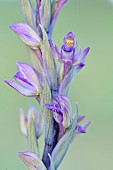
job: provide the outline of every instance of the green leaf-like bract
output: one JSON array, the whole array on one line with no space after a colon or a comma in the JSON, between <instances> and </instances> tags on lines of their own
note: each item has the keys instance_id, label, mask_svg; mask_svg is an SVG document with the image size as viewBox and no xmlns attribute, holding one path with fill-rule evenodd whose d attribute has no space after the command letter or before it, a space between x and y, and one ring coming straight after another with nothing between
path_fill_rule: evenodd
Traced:
<instances>
[{"instance_id":1,"label":"green leaf-like bract","mask_svg":"<svg viewBox=\"0 0 113 170\"><path fill-rule=\"evenodd\" d=\"M68 149L72 139L75 132L75 129L77 121L77 112L74 117L73 121L71 125L67 130L66 133L60 140L57 144L52 153L52 157L53 163L55 167L56 170L57 168L63 159Z\"/></svg>"},{"instance_id":2,"label":"green leaf-like bract","mask_svg":"<svg viewBox=\"0 0 113 170\"><path fill-rule=\"evenodd\" d=\"M36 29L36 23L35 18L32 7L30 0L19 0L21 1L24 14L27 24L33 28L35 31Z\"/></svg>"}]
</instances>

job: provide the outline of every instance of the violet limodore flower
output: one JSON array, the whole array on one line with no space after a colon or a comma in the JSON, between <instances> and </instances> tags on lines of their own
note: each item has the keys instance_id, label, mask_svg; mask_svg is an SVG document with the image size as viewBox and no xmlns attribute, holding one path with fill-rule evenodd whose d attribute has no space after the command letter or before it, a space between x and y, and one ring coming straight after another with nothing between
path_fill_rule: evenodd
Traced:
<instances>
[{"instance_id":1,"label":"violet limodore flower","mask_svg":"<svg viewBox=\"0 0 113 170\"><path fill-rule=\"evenodd\" d=\"M77 44L75 36L72 32L67 33L64 39L61 49L60 49L53 43L52 38L53 29L57 18L59 13L63 6L68 0L36 0L36 7L33 11L31 0L21 0L24 16L27 23L19 23L9 26L22 40L27 47L30 55L33 66L21 62L17 62L17 67L18 71L14 76L15 81L8 80L4 80L5 82L21 94L25 96L35 98L39 104L40 108L39 112L33 105L29 107L27 116L24 115L24 112L21 108L20 113L20 127L22 132L26 138L28 142L28 152L18 152L19 157L23 160L30 170L56 170L59 166L67 152L68 149L71 143L77 135L81 134L86 133L86 129L90 122L91 121L87 121L81 125L81 122L86 116L78 113L78 106L77 102L75 111L72 111L72 106L70 101L68 97L68 93L70 86L71 82L79 70L80 71L85 65L85 60L90 48L88 47L83 50L81 49L77 49ZM44 146L42 155L40 155L39 146L38 141L44 130Z\"/></svg>"}]
</instances>

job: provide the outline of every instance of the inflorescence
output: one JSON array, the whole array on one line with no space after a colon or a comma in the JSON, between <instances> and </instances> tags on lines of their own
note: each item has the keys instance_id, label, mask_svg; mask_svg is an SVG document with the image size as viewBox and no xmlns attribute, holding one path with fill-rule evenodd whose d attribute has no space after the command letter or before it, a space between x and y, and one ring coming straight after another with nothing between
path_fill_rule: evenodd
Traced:
<instances>
[{"instance_id":1,"label":"inflorescence","mask_svg":"<svg viewBox=\"0 0 113 170\"><path fill-rule=\"evenodd\" d=\"M20 157L27 165L30 170L56 170L62 161L73 139L79 134L86 133L86 129L90 122L91 121L87 121L81 125L80 123L86 116L78 113L78 106L77 102L75 111L72 111L71 103L68 97L68 93L70 86L71 81L75 76L85 65L85 60L90 48L88 47L83 50L82 49L76 50L77 42L75 36L73 32L68 32L64 38L63 43L60 50L53 42L52 35L54 26L60 11L64 5L68 0L36 0L36 7L34 11L30 0L21 0L24 16L27 23L19 23L9 26L22 40L27 47L29 51L31 58L33 66L31 66L28 64L20 62L17 63L17 67L18 71L14 76L15 81L8 80L4 80L7 84L14 88L18 92L25 96L35 98L39 104L40 110L38 111L34 106L30 106L28 112L27 116L24 115L24 111L21 108L20 113L20 126L22 131L24 135L28 141L28 152L19 152L18 154ZM44 130L44 147L43 152L41 157L39 149L38 140Z\"/></svg>"}]
</instances>

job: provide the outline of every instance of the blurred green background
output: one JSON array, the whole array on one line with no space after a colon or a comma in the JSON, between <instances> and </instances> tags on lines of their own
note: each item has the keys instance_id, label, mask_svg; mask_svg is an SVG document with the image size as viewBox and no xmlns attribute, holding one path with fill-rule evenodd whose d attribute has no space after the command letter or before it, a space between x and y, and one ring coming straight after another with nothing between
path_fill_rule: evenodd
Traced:
<instances>
[{"instance_id":1,"label":"blurred green background","mask_svg":"<svg viewBox=\"0 0 113 170\"><path fill-rule=\"evenodd\" d=\"M87 46L91 47L90 53L87 58L86 67L80 72L78 74L72 83L70 92L69 93L69 97L74 107L77 100L79 104L79 112L85 114L92 123L88 129L86 135L79 136L71 145L68 152L59 169L60 170L113 170L113 4L106 0L69 0L69 1L60 14L57 22L55 26L53 40L60 48L63 38L68 31L72 31L75 33L79 47L85 48ZM19 111L20 107L23 107L26 113L30 104L38 105L33 99L27 98L22 96L12 89L3 83L3 79L11 79L17 70L15 63L19 61L30 63L30 59L27 52L26 48L18 37L9 29L9 25L19 22L24 22L19 0L9 1L4 0L0 2L0 110L0 170L27 170L27 168L22 161L18 158L17 153L19 151L27 151L27 143L20 131L19 126Z\"/></svg>"}]
</instances>

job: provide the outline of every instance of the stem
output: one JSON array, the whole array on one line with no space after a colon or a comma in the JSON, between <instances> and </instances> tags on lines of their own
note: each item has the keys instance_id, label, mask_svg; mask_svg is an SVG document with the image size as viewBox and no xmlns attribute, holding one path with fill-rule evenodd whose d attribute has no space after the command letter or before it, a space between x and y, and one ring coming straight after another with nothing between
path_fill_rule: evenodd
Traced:
<instances>
[{"instance_id":1,"label":"stem","mask_svg":"<svg viewBox=\"0 0 113 170\"><path fill-rule=\"evenodd\" d=\"M50 159L48 155L48 152L51 156L53 150L56 145L58 141L59 133L59 126L57 122L55 121L53 117L52 118L51 122L52 121L53 121L52 126L49 127L53 129L54 130L49 129L49 130L51 133L51 141L53 142L48 142L48 137L46 136L44 149L43 154L42 160L45 165L47 169L48 170L49 170L50 164ZM51 92L51 98L55 98L57 90L55 90L55 91L51 89L50 94ZM45 97L47 95L46 93ZM53 114L52 111L51 114ZM47 117L47 112L46 115ZM46 86L45 88L47 88ZM51 100L50 101L51 103ZM50 139L50 136L49 137Z\"/></svg>"},{"instance_id":2,"label":"stem","mask_svg":"<svg viewBox=\"0 0 113 170\"><path fill-rule=\"evenodd\" d=\"M58 124L54 121L54 130L53 139L53 143L50 145L45 142L44 150L42 160L45 165L47 169L48 170L49 170L50 164L50 160L48 154L49 152L50 156L52 152L57 143L58 138L59 134L59 128Z\"/></svg>"}]
</instances>

